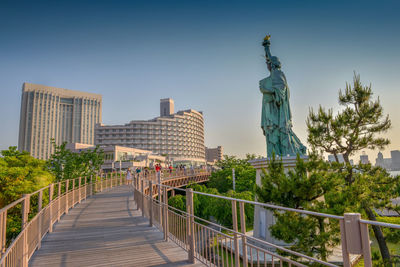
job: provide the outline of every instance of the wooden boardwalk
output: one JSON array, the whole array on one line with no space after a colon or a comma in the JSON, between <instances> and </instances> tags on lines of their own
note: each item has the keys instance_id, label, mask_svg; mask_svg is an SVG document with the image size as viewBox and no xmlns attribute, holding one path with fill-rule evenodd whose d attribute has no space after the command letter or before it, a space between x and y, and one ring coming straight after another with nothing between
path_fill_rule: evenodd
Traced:
<instances>
[{"instance_id":1,"label":"wooden boardwalk","mask_svg":"<svg viewBox=\"0 0 400 267\"><path fill-rule=\"evenodd\" d=\"M54 230L43 239L41 248L35 252L30 261L28 266L125 266L205 266L200 263L190 265L187 261L188 253L171 241L163 242L163 234L154 227L150 227L147 219L143 218L133 202L133 193L131 187L124 186L114 188L106 192L98 193L70 210L68 214L63 216L60 222L55 225Z\"/></svg>"}]
</instances>

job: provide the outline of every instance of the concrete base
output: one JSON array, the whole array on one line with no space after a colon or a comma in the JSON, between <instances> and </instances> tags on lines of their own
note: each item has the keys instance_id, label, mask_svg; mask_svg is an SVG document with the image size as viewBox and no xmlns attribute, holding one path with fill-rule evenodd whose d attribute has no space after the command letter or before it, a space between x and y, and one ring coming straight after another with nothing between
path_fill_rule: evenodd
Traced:
<instances>
[{"instance_id":1,"label":"concrete base","mask_svg":"<svg viewBox=\"0 0 400 267\"><path fill-rule=\"evenodd\" d=\"M269 230L270 226L275 224L275 219L272 211L263 208L255 205L254 214L254 237L265 240L270 243L281 246L287 246L290 244L287 244L281 240L275 239L271 234ZM270 160L269 158L262 158L249 161L249 162L256 170L256 184L261 187L261 174L263 169L268 171L268 164ZM285 172L295 167L297 158L296 156L287 156L282 158L282 162L285 170ZM300 156L304 161L308 161L308 156Z\"/></svg>"}]
</instances>

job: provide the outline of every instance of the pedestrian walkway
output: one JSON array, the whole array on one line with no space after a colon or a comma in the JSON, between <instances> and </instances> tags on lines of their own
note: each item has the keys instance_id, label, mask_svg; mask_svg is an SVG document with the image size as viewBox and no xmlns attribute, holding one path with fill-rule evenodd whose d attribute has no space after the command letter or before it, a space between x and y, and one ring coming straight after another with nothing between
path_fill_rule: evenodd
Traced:
<instances>
[{"instance_id":1,"label":"pedestrian walkway","mask_svg":"<svg viewBox=\"0 0 400 267\"><path fill-rule=\"evenodd\" d=\"M60 222L55 225L53 232L46 235L39 250L35 252L29 263L31 267L44 266L165 266L204 266L200 263L192 264L187 263L188 253L171 241L163 242L163 233L154 227L149 227L149 221L143 217L133 201L133 192L131 187L125 186L112 188L108 191L102 192L95 195L78 205L61 218Z\"/></svg>"}]
</instances>

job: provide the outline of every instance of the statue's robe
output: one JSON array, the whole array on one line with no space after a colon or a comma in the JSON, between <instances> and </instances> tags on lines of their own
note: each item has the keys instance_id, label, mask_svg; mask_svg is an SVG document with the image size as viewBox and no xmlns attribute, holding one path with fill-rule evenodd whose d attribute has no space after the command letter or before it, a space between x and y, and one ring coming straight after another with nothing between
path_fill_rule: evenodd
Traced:
<instances>
[{"instance_id":1,"label":"statue's robe","mask_svg":"<svg viewBox=\"0 0 400 267\"><path fill-rule=\"evenodd\" d=\"M275 100L275 91L272 86L272 80L271 76L270 76L260 81L260 90L263 95L262 104L261 127L266 138L267 154L268 156L272 156L273 153L280 156L279 135L279 113L277 104Z\"/></svg>"},{"instance_id":2,"label":"statue's robe","mask_svg":"<svg viewBox=\"0 0 400 267\"><path fill-rule=\"evenodd\" d=\"M263 94L262 117L261 122L261 126L266 137L267 149L267 156L270 157L274 153L280 156L285 156L289 155L293 156L306 153L306 148L301 142L292 130L292 116L289 101L289 90L284 73L279 69L272 69L270 76L260 81L260 90Z\"/></svg>"}]
</instances>

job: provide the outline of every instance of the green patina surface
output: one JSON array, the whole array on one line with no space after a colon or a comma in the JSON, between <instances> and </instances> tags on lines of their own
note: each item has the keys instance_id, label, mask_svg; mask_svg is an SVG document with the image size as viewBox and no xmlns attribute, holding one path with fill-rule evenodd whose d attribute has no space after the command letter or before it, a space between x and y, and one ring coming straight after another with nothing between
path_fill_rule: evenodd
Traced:
<instances>
[{"instance_id":1,"label":"green patina surface","mask_svg":"<svg viewBox=\"0 0 400 267\"><path fill-rule=\"evenodd\" d=\"M292 116L289 101L289 89L285 75L281 70L281 64L278 58L271 55L269 36L264 39L263 45L265 50L267 65L271 75L260 81L260 90L263 95L262 106L262 110L261 127L266 138L267 150L267 156L270 157L274 154L278 156L293 156L306 154L306 148L301 142L292 129Z\"/></svg>"}]
</instances>

